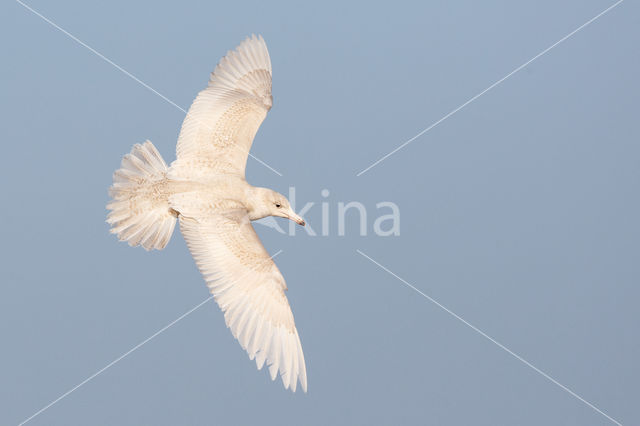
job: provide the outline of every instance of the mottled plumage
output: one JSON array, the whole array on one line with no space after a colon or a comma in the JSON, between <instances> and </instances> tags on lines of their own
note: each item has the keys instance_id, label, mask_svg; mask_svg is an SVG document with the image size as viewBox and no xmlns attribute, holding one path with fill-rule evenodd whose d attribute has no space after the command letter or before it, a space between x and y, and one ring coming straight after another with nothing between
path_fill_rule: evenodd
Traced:
<instances>
[{"instance_id":1,"label":"mottled plumage","mask_svg":"<svg viewBox=\"0 0 640 426\"><path fill-rule=\"evenodd\" d=\"M269 189L253 187L245 181L245 166L254 136L272 105L271 86L271 64L266 45L262 37L251 36L224 57L211 75L208 87L197 95L183 123L177 143L177 158L169 168L151 142L134 146L130 154L124 156L120 169L115 172L110 194L108 222L113 227L110 231L133 246L141 245L147 250L164 248L169 241L177 220L189 248L214 298L224 313L226 324L260 370L266 362L273 380L279 373L286 388L296 389L298 380L306 393L307 385L305 361L293 316L284 292L287 288L281 273L261 243L250 222L268 216L286 217L304 225L304 221L293 211L285 197Z\"/></svg>"}]
</instances>

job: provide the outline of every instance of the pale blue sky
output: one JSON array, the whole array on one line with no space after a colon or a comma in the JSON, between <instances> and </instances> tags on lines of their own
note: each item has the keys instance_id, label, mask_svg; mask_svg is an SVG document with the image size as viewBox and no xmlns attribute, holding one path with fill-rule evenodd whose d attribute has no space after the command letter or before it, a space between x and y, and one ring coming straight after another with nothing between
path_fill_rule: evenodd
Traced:
<instances>
[{"instance_id":1,"label":"pale blue sky","mask_svg":"<svg viewBox=\"0 0 640 426\"><path fill-rule=\"evenodd\" d=\"M638 113L640 58L637 2L626 1L364 175L355 174L613 4L606 0L517 2L487 1L360 3L172 2L31 2L31 6L181 106L188 107L220 57L250 33L263 33L270 50L274 73L274 107L257 135L253 153L283 173L282 178L249 159L248 181L284 192L295 184L299 204L322 201L321 189L330 189L331 237L288 236L260 226L259 234L282 270L307 360L309 394L292 394L255 367L231 336L216 305L207 304L29 422L33 425L416 425L607 425L611 422L355 252L358 248L623 424L640 424L639 314L640 160ZM165 251L152 253L117 242L104 222L110 175L134 143L151 139L168 162L174 159L175 142L184 114L15 2L0 4L0 44L4 56L0 74L0 115L3 124L2 209L2 296L0 300L0 424L17 424L206 298L209 294L178 231ZM374 212L377 201L394 201L402 211L400 237L359 237L355 215L349 218L346 237L336 236L337 202L360 201ZM316 205L305 218L318 229L322 213Z\"/></svg>"}]
</instances>

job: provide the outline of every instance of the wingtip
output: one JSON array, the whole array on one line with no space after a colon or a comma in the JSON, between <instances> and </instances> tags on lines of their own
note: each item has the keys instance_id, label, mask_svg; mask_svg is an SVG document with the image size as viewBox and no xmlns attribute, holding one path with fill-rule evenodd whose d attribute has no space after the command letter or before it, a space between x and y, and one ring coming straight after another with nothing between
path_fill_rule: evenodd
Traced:
<instances>
[{"instance_id":1,"label":"wingtip","mask_svg":"<svg viewBox=\"0 0 640 426\"><path fill-rule=\"evenodd\" d=\"M269 367L269 371L272 382L276 380L278 370L276 365L275 367L275 364L271 364Z\"/></svg>"}]
</instances>

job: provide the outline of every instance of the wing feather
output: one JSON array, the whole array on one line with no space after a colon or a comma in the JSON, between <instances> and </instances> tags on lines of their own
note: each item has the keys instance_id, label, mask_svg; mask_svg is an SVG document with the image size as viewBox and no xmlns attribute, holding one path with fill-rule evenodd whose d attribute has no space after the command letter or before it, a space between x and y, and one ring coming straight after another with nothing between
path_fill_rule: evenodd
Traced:
<instances>
[{"instance_id":1,"label":"wing feather","mask_svg":"<svg viewBox=\"0 0 640 426\"><path fill-rule=\"evenodd\" d=\"M266 45L262 37L253 35L245 40L233 51L227 52L211 75L208 87L199 93L191 106L183 123L177 143L177 160L172 164L170 175L178 178L205 178L212 175L229 174L244 176L246 162L254 137L272 104L271 85L271 63Z\"/></svg>"},{"instance_id":2,"label":"wing feather","mask_svg":"<svg viewBox=\"0 0 640 426\"><path fill-rule=\"evenodd\" d=\"M196 218L180 215L180 227L189 248L211 292L224 314L227 326L251 359L255 359L257 367L261 369L266 361L272 380L280 373L285 388L296 389L298 380L306 393L306 369L301 344L288 301L285 294L286 286L284 279L272 259L264 248L248 219L245 211L235 210L223 214L209 215L204 218Z\"/></svg>"}]
</instances>

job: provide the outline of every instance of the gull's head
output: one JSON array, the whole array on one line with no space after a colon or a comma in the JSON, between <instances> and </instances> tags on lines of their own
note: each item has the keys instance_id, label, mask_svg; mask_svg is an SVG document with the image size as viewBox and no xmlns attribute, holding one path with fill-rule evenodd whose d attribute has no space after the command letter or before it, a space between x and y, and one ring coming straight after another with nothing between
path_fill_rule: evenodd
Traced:
<instances>
[{"instance_id":1,"label":"gull's head","mask_svg":"<svg viewBox=\"0 0 640 426\"><path fill-rule=\"evenodd\" d=\"M287 198L283 195L269 189L261 188L259 190L260 205L258 209L261 213L258 218L269 216L275 216L289 219L303 226L305 225L305 220L294 212Z\"/></svg>"},{"instance_id":2,"label":"gull's head","mask_svg":"<svg viewBox=\"0 0 640 426\"><path fill-rule=\"evenodd\" d=\"M274 216L283 217L292 220L300 225L305 226L305 222L300 216L295 213L291 207L289 202L285 196L274 191L271 191L272 195L268 201L270 203L271 215Z\"/></svg>"}]
</instances>

